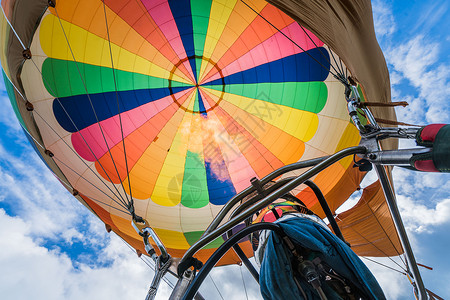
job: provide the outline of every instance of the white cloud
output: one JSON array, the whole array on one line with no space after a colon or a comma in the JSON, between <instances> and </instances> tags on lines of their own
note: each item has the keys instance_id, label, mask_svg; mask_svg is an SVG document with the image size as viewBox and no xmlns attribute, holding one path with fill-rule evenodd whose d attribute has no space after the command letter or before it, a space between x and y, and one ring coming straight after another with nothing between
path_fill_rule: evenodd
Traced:
<instances>
[{"instance_id":1,"label":"white cloud","mask_svg":"<svg viewBox=\"0 0 450 300\"><path fill-rule=\"evenodd\" d=\"M382 38L391 36L396 30L396 25L392 11L386 2L378 1L372 2L372 7L374 22L375 31L378 38Z\"/></svg>"},{"instance_id":2,"label":"white cloud","mask_svg":"<svg viewBox=\"0 0 450 300\"><path fill-rule=\"evenodd\" d=\"M46 166L39 159L36 155L29 155L34 153L30 146L24 146L23 150L24 154L22 157L17 157L18 153L14 155L7 151L0 143L0 175L3 180L0 181L0 187L4 197L9 199L9 202L13 209L18 214L33 225L33 233L45 237L55 237L65 231L87 214L82 206L72 199L71 195L64 189L56 178L48 171Z\"/></svg>"},{"instance_id":3,"label":"white cloud","mask_svg":"<svg viewBox=\"0 0 450 300\"><path fill-rule=\"evenodd\" d=\"M200 290L201 293L208 299L221 299L220 294L225 299L241 300L250 299L250 300L257 299L262 299L259 290L259 286L244 266L231 265L231 266L220 267L214 268L206 279ZM243 279L245 282L245 288L244 286Z\"/></svg>"},{"instance_id":4,"label":"white cloud","mask_svg":"<svg viewBox=\"0 0 450 300\"><path fill-rule=\"evenodd\" d=\"M396 101L407 101L411 105L406 108L400 108L396 109L398 119L403 122L419 124L443 122L448 122L450 107L447 100L450 90L449 78L450 70L446 59L440 51L445 41L435 41L426 33L441 20L448 8L448 4L444 1L436 1L430 4L426 10L422 12L414 24L414 28L408 27L412 36L402 35L402 32L397 31L397 24L389 2L378 0L372 3L374 18L375 29L377 37L384 52L390 71L390 76L392 87L392 98ZM410 84L410 90L400 84Z\"/></svg>"},{"instance_id":5,"label":"white cloud","mask_svg":"<svg viewBox=\"0 0 450 300\"><path fill-rule=\"evenodd\" d=\"M414 24L414 26L411 31L414 32L418 30L423 34L428 32L434 26L447 14L448 6L448 2L445 0L437 1L430 2L426 9L421 13L419 17Z\"/></svg>"},{"instance_id":6,"label":"white cloud","mask_svg":"<svg viewBox=\"0 0 450 300\"><path fill-rule=\"evenodd\" d=\"M419 233L424 232L431 232L434 227L450 223L450 199L445 199L438 202L435 206L430 208L422 204L418 203L411 198L401 195L397 196L398 203L402 216L407 228L411 231L414 231Z\"/></svg>"},{"instance_id":7,"label":"white cloud","mask_svg":"<svg viewBox=\"0 0 450 300\"><path fill-rule=\"evenodd\" d=\"M450 74L448 63L444 62L440 62L439 50L441 45L421 35L419 35L409 40L403 44L392 46L386 53L387 62L393 66L396 72L406 79L418 92L419 98L417 99L407 96L411 106L404 115L407 119L405 121L417 119L417 113L421 111L424 116L424 121L432 123L441 122L448 122L450 108L447 99L450 92L449 76ZM404 109L399 109L400 112Z\"/></svg>"},{"instance_id":8,"label":"white cloud","mask_svg":"<svg viewBox=\"0 0 450 300\"><path fill-rule=\"evenodd\" d=\"M152 272L130 251L126 247L118 237L112 235L105 249L98 253L100 259L107 259L112 260L112 264L107 267L94 268L84 264L80 264L78 269L75 269L70 258L66 254L55 251L51 251L37 244L29 234L33 230L30 224L17 217L11 217L5 214L4 210L0 209L0 264L2 268L0 275L0 290L2 290L2 297L6 299L102 299L144 299L152 277ZM169 289L163 282L161 292L157 299L167 299Z\"/></svg>"},{"instance_id":9,"label":"white cloud","mask_svg":"<svg viewBox=\"0 0 450 300\"><path fill-rule=\"evenodd\" d=\"M392 270L386 268L383 264L396 269L400 268L387 258L372 258L370 259L375 260L382 265L369 261L365 259L362 259L364 263L368 266L382 288L385 295L387 299L400 299L409 292L410 292L412 296L412 287L406 279L404 275Z\"/></svg>"},{"instance_id":10,"label":"white cloud","mask_svg":"<svg viewBox=\"0 0 450 300\"><path fill-rule=\"evenodd\" d=\"M0 105L3 109L0 109L0 122L6 125L9 131L10 131L16 134L20 131L22 130L21 126L19 123L11 106L10 101L5 91L0 89Z\"/></svg>"}]
</instances>

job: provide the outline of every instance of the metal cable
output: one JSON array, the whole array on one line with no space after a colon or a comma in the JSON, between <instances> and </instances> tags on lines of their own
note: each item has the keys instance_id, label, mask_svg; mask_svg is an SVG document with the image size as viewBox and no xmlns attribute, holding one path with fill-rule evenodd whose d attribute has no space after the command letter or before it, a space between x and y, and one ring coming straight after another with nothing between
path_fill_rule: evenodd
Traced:
<instances>
[{"instance_id":1,"label":"metal cable","mask_svg":"<svg viewBox=\"0 0 450 300\"><path fill-rule=\"evenodd\" d=\"M361 258L363 258L367 260L382 266L397 272L404 275L407 275L407 273L400 271L387 265L376 261L368 258L368 257L361 256Z\"/></svg>"},{"instance_id":2,"label":"metal cable","mask_svg":"<svg viewBox=\"0 0 450 300\"><path fill-rule=\"evenodd\" d=\"M211 275L212 274L208 274L208 275L213 283L213 285L214 285L222 300L224 299L221 293L220 292L220 291L217 286Z\"/></svg>"},{"instance_id":3,"label":"metal cable","mask_svg":"<svg viewBox=\"0 0 450 300\"><path fill-rule=\"evenodd\" d=\"M242 269L242 265L240 265L240 271L243 284L246 297L247 300L248 300L248 295L246 286L245 281L243 275Z\"/></svg>"},{"instance_id":4,"label":"metal cable","mask_svg":"<svg viewBox=\"0 0 450 300\"><path fill-rule=\"evenodd\" d=\"M161 267L156 270L155 271L154 277L153 279L147 295L145 299L148 300L153 300L155 297L161 280L167 272L172 262L172 258L170 257L169 257L166 262L161 265ZM161 256L158 256L157 260L155 263L155 268L161 264Z\"/></svg>"},{"instance_id":5,"label":"metal cable","mask_svg":"<svg viewBox=\"0 0 450 300\"><path fill-rule=\"evenodd\" d=\"M121 177L114 159L112 155L111 150L108 144L102 127L99 120L93 104L91 99L84 79L79 68L77 60L76 60L72 49L69 42L68 38L61 21L58 11L55 6L55 11L59 21L62 30L68 47L72 56L73 61L74 61L82 83L86 92L86 95L88 99L93 112L96 119L96 122L99 128L102 135L104 141L106 145L113 164L115 170L123 190L128 203L127 205L129 205L130 201L128 198L125 188L122 181L121 182Z\"/></svg>"},{"instance_id":6,"label":"metal cable","mask_svg":"<svg viewBox=\"0 0 450 300\"><path fill-rule=\"evenodd\" d=\"M342 75L340 73L336 71L336 70L332 64L330 64L337 73L337 74L334 73L326 67L320 62L305 50L293 40L284 33L268 20L243 0L239 0L242 2L254 12L275 29L294 44L296 46L300 49L312 59L319 65L329 73L331 74L345 85L347 84L341 77L336 74Z\"/></svg>"},{"instance_id":7,"label":"metal cable","mask_svg":"<svg viewBox=\"0 0 450 300\"><path fill-rule=\"evenodd\" d=\"M119 101L119 96L118 92L116 79L115 74L115 70L113 60L109 29L108 24L107 18L105 1L103 0L102 0L103 4L105 20L108 40L109 49L111 62L111 67L112 71L115 90L116 99L118 111L119 120L121 132L122 142L124 153L125 164L127 173L128 183L130 195L130 209L134 214L133 195L132 197L131 180L129 174L129 169L126 149L123 128L120 106Z\"/></svg>"},{"instance_id":8,"label":"metal cable","mask_svg":"<svg viewBox=\"0 0 450 300\"><path fill-rule=\"evenodd\" d=\"M97 157L81 132L78 128L65 108L62 104L59 98L60 97L55 97L55 99L59 104L70 121L75 128L77 132L83 140L86 145L94 157L96 161L105 173L111 183L113 181L112 180ZM55 91L51 88L51 86L47 80L46 80L41 71L36 64L32 58L31 60L35 67L41 75L45 84L50 88L50 92L56 95ZM115 185L113 185L115 190L116 190L118 199L125 205L127 205L126 201L122 197L122 196L118 190ZM48 125L52 130L56 133L56 131L52 126ZM33 110L33 112L39 115L40 114L36 111L38 110ZM40 117L47 123L44 118L41 116ZM57 134L60 139L62 139L60 135L58 134ZM26 101L25 97L23 99Z\"/></svg>"}]
</instances>

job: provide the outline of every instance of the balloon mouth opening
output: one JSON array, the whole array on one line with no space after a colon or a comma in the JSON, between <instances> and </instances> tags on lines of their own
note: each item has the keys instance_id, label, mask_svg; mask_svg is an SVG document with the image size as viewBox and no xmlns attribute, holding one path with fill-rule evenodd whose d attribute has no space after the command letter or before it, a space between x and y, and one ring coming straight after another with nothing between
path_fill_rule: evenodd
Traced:
<instances>
[{"instance_id":1,"label":"balloon mouth opening","mask_svg":"<svg viewBox=\"0 0 450 300\"><path fill-rule=\"evenodd\" d=\"M180 108L189 113L196 114L206 114L210 111L214 110L221 102L225 93L225 82L222 70L217 64L217 63L210 59L203 56L193 55L178 61L174 66L170 72L169 81L169 87L170 95L173 100L178 106ZM196 70L196 65L200 66L204 64L213 66L210 70L215 69L215 74L219 74L219 80L220 84L213 84L217 87L213 89L220 92L220 95L215 95L215 97L208 97L208 104L207 109L203 104L201 109L192 109L188 107L183 103L180 102L181 95L180 97L173 89L174 83L173 77L181 65L184 65L193 71L193 78L190 83L192 87L191 89L196 90L199 95L204 95L205 92L203 86L208 84L210 77L202 78L199 82L198 77L198 72L201 70ZM206 101L206 99L200 100L198 101L201 102ZM196 63L200 61L200 65ZM217 82L216 78L214 81Z\"/></svg>"}]
</instances>

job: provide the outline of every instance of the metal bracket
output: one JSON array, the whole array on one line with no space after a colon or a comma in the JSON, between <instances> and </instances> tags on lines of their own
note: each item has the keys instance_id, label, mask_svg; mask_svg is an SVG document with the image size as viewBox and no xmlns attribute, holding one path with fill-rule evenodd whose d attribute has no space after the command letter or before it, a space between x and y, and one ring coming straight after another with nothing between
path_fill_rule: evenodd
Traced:
<instances>
[{"instance_id":1,"label":"metal bracket","mask_svg":"<svg viewBox=\"0 0 450 300\"><path fill-rule=\"evenodd\" d=\"M148 224L144 219L144 223L139 223L132 219L132 225L138 234L143 237L146 252L150 255L155 262L158 258L154 249L152 245L149 243L148 239L150 236L157 246L161 254L161 263L165 263L170 257L164 245L156 233Z\"/></svg>"}]
</instances>

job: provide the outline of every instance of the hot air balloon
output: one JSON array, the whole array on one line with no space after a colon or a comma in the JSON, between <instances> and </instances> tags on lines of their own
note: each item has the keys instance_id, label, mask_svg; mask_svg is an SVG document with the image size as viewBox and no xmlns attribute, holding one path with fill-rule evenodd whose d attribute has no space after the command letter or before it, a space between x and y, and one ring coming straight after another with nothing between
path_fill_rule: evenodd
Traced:
<instances>
[{"instance_id":1,"label":"hot air balloon","mask_svg":"<svg viewBox=\"0 0 450 300\"><path fill-rule=\"evenodd\" d=\"M360 143L361 134L347 110L349 77L362 102L390 103L389 78L385 62L374 35L370 1L357 1L353 3L279 0L217 1L181 0L175 1L101 0L48 1L2 0L1 31L1 60L7 89L17 116L36 151L65 187L111 229L140 253L148 252L142 240L142 227L132 228L138 223L150 228L152 237L146 247L164 246L176 269L178 260L201 238L208 226L230 200L247 189L252 178L263 178L280 168L319 157L324 157ZM344 235L358 255L389 256L403 253L402 245L378 183L363 192L364 203L376 203L378 210L367 219L368 206L360 205L340 216ZM322 191L332 213L357 189L365 174L365 169L356 167L352 157L346 157L312 177L312 181ZM309 186L297 186L294 194L319 216L326 216ZM204 262L228 237L220 235L196 253L195 258ZM392 106L371 107L374 116L396 121ZM219 260L218 265L239 263L241 258L230 251ZM242 240L239 244L246 256L253 256L250 240ZM304 170L293 170L272 179L278 180L303 174ZM355 230L365 230L371 243L354 234ZM382 141L383 149L396 149L396 142ZM363 126L372 122L360 115ZM238 224L235 231L245 225Z\"/></svg>"}]
</instances>

